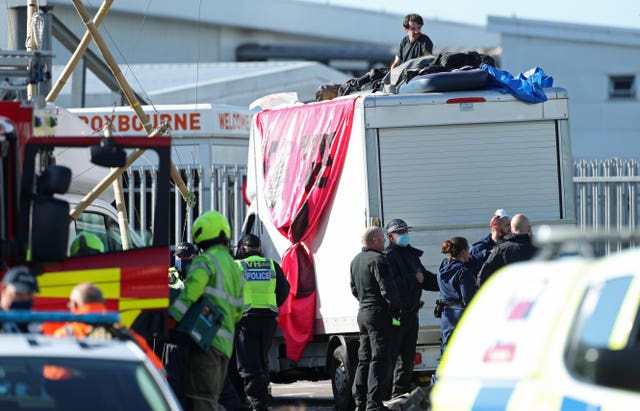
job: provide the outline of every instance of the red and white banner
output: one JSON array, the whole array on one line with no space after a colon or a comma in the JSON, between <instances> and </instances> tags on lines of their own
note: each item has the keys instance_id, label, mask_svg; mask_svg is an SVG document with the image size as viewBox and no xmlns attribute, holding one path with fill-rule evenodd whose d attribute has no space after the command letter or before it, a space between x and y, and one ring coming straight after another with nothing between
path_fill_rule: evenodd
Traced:
<instances>
[{"instance_id":1,"label":"red and white banner","mask_svg":"<svg viewBox=\"0 0 640 411\"><path fill-rule=\"evenodd\" d=\"M291 285L291 294L279 312L279 324L284 332L288 358L298 362L306 345L312 337L316 300L316 285L313 258L306 244L310 244L315 236L320 219L332 197L340 177L346 155L353 121L355 98L350 98L260 112L257 116L256 123L262 145L265 199L274 225L292 244L282 257L282 267Z\"/></svg>"}]
</instances>

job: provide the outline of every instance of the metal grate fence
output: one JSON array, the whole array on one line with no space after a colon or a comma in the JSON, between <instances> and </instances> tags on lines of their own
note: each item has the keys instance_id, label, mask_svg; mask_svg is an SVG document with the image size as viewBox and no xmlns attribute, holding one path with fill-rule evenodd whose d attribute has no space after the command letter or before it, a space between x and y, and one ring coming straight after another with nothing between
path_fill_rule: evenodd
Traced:
<instances>
[{"instance_id":1,"label":"metal grate fence","mask_svg":"<svg viewBox=\"0 0 640 411\"><path fill-rule=\"evenodd\" d=\"M183 241L191 241L191 229L193 221L203 212L209 210L217 210L226 216L231 226L232 234L232 244L236 243L241 231L245 213L242 190L246 177L246 167L238 165L214 164L206 171L201 165L184 166L179 170L189 191L194 193L196 201L194 207L187 207L179 192L173 184L171 188L170 220L171 224L170 233L173 244L178 244ZM154 194L157 181L157 173L155 168L151 166L130 167L122 177L130 227L136 232L147 242L151 237L153 217L156 201Z\"/></svg>"}]
</instances>

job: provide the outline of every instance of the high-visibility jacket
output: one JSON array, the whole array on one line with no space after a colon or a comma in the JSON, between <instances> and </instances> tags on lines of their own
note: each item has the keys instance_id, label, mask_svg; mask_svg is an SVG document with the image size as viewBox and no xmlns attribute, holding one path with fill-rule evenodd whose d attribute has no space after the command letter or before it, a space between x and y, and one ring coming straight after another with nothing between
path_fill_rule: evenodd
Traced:
<instances>
[{"instance_id":1,"label":"high-visibility jacket","mask_svg":"<svg viewBox=\"0 0 640 411\"><path fill-rule=\"evenodd\" d=\"M56 330L48 330L45 332L57 337L62 337L73 336L77 338L84 338L88 336L94 328L94 325L80 322L66 323ZM162 362L153 351L144 338L134 331L126 328L126 332L133 340L145 353L154 366L164 375L164 367ZM82 305L77 308L74 314L94 314L96 313L103 314L108 311L104 303L88 303Z\"/></svg>"},{"instance_id":2,"label":"high-visibility jacket","mask_svg":"<svg viewBox=\"0 0 640 411\"><path fill-rule=\"evenodd\" d=\"M168 273L169 287L175 289L183 289L184 287L183 281L180 278L179 272L178 272L177 268L173 267L169 267Z\"/></svg>"},{"instance_id":3,"label":"high-visibility jacket","mask_svg":"<svg viewBox=\"0 0 640 411\"><path fill-rule=\"evenodd\" d=\"M184 282L184 288L169 309L171 316L178 322L183 318L190 306L202 296L206 297L224 313L222 323L211 345L230 358L232 353L235 328L235 324L241 319L243 302L243 279L241 270L236 264L227 247L221 243L208 248L203 254L196 257L189 266L187 276Z\"/></svg>"},{"instance_id":4,"label":"high-visibility jacket","mask_svg":"<svg viewBox=\"0 0 640 411\"><path fill-rule=\"evenodd\" d=\"M241 260L236 261L238 265L243 271L244 285L244 302L243 311L246 312L252 309L268 309L275 312L278 311L275 292L276 288L276 272L273 260L263 257L257 255L253 255Z\"/></svg>"}]
</instances>

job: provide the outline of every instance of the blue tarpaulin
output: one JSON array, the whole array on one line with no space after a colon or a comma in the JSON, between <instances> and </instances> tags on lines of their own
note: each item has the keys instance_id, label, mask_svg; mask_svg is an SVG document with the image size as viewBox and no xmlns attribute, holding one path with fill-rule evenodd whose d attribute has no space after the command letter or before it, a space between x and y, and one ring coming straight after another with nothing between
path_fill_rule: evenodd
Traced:
<instances>
[{"instance_id":1,"label":"blue tarpaulin","mask_svg":"<svg viewBox=\"0 0 640 411\"><path fill-rule=\"evenodd\" d=\"M486 64L482 64L481 68L489 73L489 78L487 84L487 88L496 89L496 90L509 92L517 98L523 101L531 103L536 103L543 102L547 100L546 94L544 93L543 88L553 86L553 78L546 75L540 67L533 68L515 78L508 72Z\"/></svg>"}]
</instances>

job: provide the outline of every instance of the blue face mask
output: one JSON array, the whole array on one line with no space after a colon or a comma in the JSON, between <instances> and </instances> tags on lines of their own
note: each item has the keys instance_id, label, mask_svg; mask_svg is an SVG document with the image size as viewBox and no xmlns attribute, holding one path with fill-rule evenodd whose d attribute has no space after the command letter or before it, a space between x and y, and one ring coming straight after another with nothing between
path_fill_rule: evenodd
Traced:
<instances>
[{"instance_id":1,"label":"blue face mask","mask_svg":"<svg viewBox=\"0 0 640 411\"><path fill-rule=\"evenodd\" d=\"M26 300L24 301L13 301L10 307L10 310L31 310L33 304L33 300Z\"/></svg>"},{"instance_id":2,"label":"blue face mask","mask_svg":"<svg viewBox=\"0 0 640 411\"><path fill-rule=\"evenodd\" d=\"M175 268L184 276L188 275L187 274L187 270L192 260L182 259L175 261Z\"/></svg>"},{"instance_id":3,"label":"blue face mask","mask_svg":"<svg viewBox=\"0 0 640 411\"><path fill-rule=\"evenodd\" d=\"M407 247L409 244L410 238L409 240L409 235L408 233L404 233L402 234L398 234L397 236L397 240L396 242L398 246L403 247Z\"/></svg>"}]
</instances>

